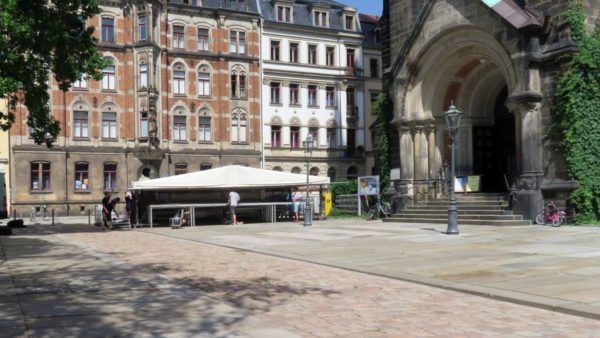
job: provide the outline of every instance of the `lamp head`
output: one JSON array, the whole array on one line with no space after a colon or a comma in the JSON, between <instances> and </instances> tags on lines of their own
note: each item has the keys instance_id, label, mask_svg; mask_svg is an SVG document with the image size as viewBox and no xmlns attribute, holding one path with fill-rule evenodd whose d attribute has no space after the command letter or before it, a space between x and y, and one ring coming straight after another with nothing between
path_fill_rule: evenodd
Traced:
<instances>
[{"instance_id":1,"label":"lamp head","mask_svg":"<svg viewBox=\"0 0 600 338\"><path fill-rule=\"evenodd\" d=\"M448 128L451 133L456 133L460 125L460 121L462 116L462 112L456 108L453 104L451 104L448 110L444 114L444 115L447 125Z\"/></svg>"}]
</instances>

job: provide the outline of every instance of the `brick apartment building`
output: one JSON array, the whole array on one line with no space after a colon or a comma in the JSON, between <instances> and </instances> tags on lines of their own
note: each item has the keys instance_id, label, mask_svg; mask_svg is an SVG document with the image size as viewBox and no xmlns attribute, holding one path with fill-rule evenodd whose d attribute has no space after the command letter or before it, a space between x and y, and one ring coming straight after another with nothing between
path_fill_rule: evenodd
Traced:
<instances>
[{"instance_id":1,"label":"brick apartment building","mask_svg":"<svg viewBox=\"0 0 600 338\"><path fill-rule=\"evenodd\" d=\"M16 107L16 122L10 131L11 156L12 208L26 213L33 206L39 211L45 206L71 215L83 213L101 200L104 191L111 190L122 195L134 180L167 176L233 164L259 167L261 158L260 115L260 73L259 69L260 19L255 2L242 0L138 1L99 1L102 13L87 23L95 26L101 54L110 59L112 64L103 69L103 78L100 82L81 78L66 94L60 91L56 82L51 80L51 112L60 121L62 130L54 147L50 149L34 144L26 124L28 110L23 106Z\"/></svg>"}]
</instances>

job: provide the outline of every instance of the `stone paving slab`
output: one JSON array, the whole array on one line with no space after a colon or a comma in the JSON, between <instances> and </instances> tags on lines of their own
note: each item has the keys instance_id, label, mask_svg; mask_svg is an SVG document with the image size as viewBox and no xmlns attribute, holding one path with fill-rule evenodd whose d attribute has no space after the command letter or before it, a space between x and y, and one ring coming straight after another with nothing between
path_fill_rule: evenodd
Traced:
<instances>
[{"instance_id":1,"label":"stone paving slab","mask_svg":"<svg viewBox=\"0 0 600 338\"><path fill-rule=\"evenodd\" d=\"M445 226L435 225L353 221L315 222L311 228L285 223L275 226L255 225L223 229L219 236L212 236L216 228L209 226L183 229L180 233L163 228L139 229L146 232L248 250L386 276L415 281L424 281L429 285L438 284L443 287L509 300L513 297L522 298L514 301L553 309L600 319L600 309L595 305L598 301L597 296L586 297L586 293L600 295L600 284L596 279L600 264L600 258L596 254L600 245L600 229L591 227L566 227L556 228L537 226L493 227L461 226L461 234L457 236L442 235ZM231 232L233 236L241 236L248 241L227 241ZM283 245L268 239L282 239L294 242Z\"/></svg>"}]
</instances>

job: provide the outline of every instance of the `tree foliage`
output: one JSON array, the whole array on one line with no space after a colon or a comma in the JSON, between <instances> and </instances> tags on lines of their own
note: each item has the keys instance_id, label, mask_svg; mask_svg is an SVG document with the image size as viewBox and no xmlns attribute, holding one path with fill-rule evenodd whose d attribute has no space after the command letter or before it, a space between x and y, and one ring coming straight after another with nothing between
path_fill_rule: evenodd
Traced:
<instances>
[{"instance_id":1,"label":"tree foliage","mask_svg":"<svg viewBox=\"0 0 600 338\"><path fill-rule=\"evenodd\" d=\"M59 122L52 117L49 99L49 77L51 72L59 84L60 90L67 91L71 83L85 76L98 80L102 77L100 71L108 62L97 53L96 41L93 37L94 27L86 27L86 20L100 12L96 0L50 0L40 1L18 0L0 0L0 99L7 99L9 105L5 111L0 111L0 128L7 131L15 120L14 110L18 103L24 104L29 112L27 124L31 128L33 140L38 144L46 143L49 147L54 143L60 130Z\"/></svg>"},{"instance_id":2,"label":"tree foliage","mask_svg":"<svg viewBox=\"0 0 600 338\"><path fill-rule=\"evenodd\" d=\"M574 53L569 61L567 70L557 82L555 88L555 101L554 107L557 118L556 126L561 135L561 144L568 166L570 174L579 184L579 188L572 193L571 199L577 211L576 222L581 223L597 222L600 218L600 77L600 29L599 25L592 33L588 33L585 28L585 15L582 1L570 1L567 15L572 33L572 37L578 46L578 51Z\"/></svg>"},{"instance_id":3,"label":"tree foliage","mask_svg":"<svg viewBox=\"0 0 600 338\"><path fill-rule=\"evenodd\" d=\"M391 156L390 143L392 142L391 137L390 123L393 118L393 103L387 93L387 87L383 91L387 94L379 94L372 108L377 116L376 125L378 140L377 146L381 165L381 171L380 190L382 193L390 186Z\"/></svg>"}]
</instances>

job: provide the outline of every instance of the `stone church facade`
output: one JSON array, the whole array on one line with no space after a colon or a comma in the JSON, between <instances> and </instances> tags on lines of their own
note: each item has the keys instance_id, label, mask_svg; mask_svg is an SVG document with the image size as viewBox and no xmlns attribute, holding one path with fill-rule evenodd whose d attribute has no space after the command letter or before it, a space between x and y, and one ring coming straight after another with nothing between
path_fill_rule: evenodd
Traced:
<instances>
[{"instance_id":1,"label":"stone church facade","mask_svg":"<svg viewBox=\"0 0 600 338\"><path fill-rule=\"evenodd\" d=\"M546 134L553 121L552 103L554 82L565 66L562 56L577 49L564 18L568 4L567 0L492 1L432 0L385 0L381 25L384 31L383 64L390 84L389 93L394 103L392 177L397 197L404 204L439 196L439 180L450 161L450 140L443 115L453 103L463 114L457 140L457 175L481 175L481 191L500 192L515 189L514 211L532 219L540 211L545 199L565 199L577 183L570 180L564 159L557 149L558 140ZM600 14L600 0L585 0L587 23L591 27Z\"/></svg>"}]
</instances>

